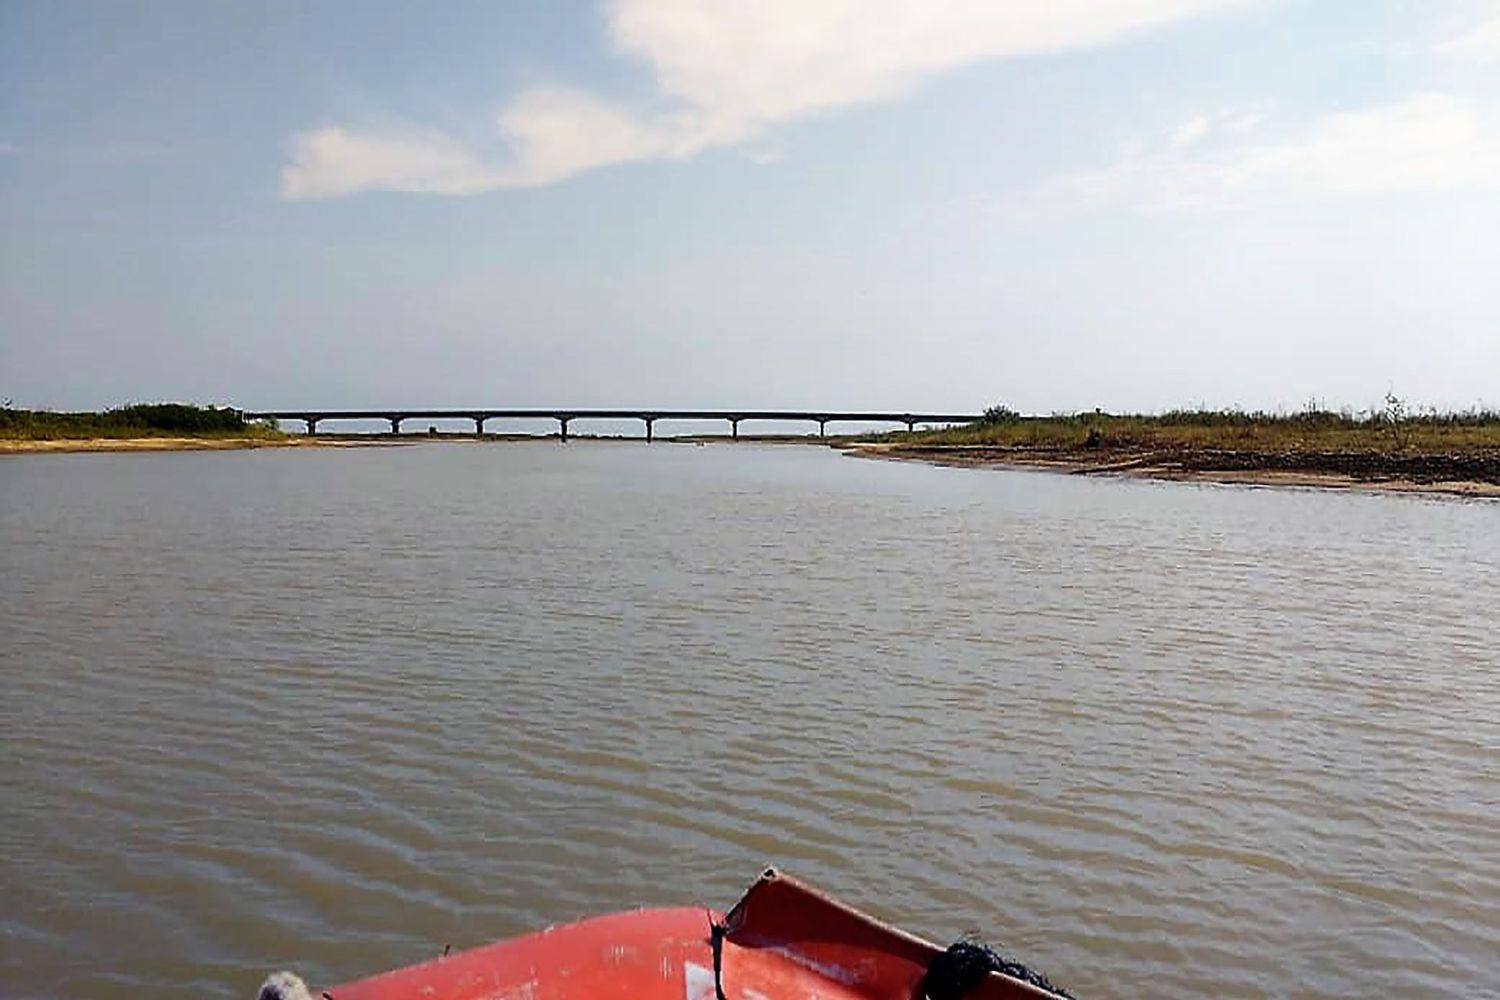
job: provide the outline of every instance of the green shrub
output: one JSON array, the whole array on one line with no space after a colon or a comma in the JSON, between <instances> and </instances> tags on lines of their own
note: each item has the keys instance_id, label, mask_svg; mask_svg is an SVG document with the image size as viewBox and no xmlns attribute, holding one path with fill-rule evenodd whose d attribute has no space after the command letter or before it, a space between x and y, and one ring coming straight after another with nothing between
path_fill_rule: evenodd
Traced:
<instances>
[{"instance_id":1,"label":"green shrub","mask_svg":"<svg viewBox=\"0 0 1500 1000\"><path fill-rule=\"evenodd\" d=\"M1002 404L998 404L986 408L979 422L983 425L1000 425L1016 423L1021 419L1020 413Z\"/></svg>"},{"instance_id":2,"label":"green shrub","mask_svg":"<svg viewBox=\"0 0 1500 1000\"><path fill-rule=\"evenodd\" d=\"M263 434L267 432L247 424L240 411L229 407L199 406L175 403L133 404L98 412L33 411L8 407L0 408L0 437L30 439L152 436L176 435L189 436Z\"/></svg>"}]
</instances>

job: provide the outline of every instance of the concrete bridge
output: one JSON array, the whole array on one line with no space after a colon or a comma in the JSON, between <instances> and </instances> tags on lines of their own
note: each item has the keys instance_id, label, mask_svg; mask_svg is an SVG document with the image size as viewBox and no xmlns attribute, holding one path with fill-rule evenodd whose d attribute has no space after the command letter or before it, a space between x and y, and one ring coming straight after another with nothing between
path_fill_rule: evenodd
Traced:
<instances>
[{"instance_id":1,"label":"concrete bridge","mask_svg":"<svg viewBox=\"0 0 1500 1000\"><path fill-rule=\"evenodd\" d=\"M979 415L906 412L740 410L557 409L414 409L392 410L300 410L244 411L243 418L303 421L310 435L315 435L320 424L333 421L382 420L389 422L392 434L400 434L402 423L408 420L472 420L477 434L483 436L485 422L494 419L539 419L557 421L562 441L568 440L570 422L583 419L622 419L643 421L647 442L653 440L655 423L662 420L685 421L723 420L729 423L732 437L738 440L740 423L745 420L817 423L820 437L825 437L829 423L884 423L905 424L909 431L920 425L969 423L979 419Z\"/></svg>"}]
</instances>

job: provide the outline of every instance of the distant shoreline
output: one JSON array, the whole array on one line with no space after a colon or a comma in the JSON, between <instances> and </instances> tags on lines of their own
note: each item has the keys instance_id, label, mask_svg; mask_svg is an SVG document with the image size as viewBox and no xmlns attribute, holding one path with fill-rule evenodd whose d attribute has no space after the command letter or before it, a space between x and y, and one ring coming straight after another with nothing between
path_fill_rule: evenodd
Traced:
<instances>
[{"instance_id":1,"label":"distant shoreline","mask_svg":"<svg viewBox=\"0 0 1500 1000\"><path fill-rule=\"evenodd\" d=\"M0 438L0 455L64 453L142 452L221 450L233 450L317 446L336 446L338 442L296 437L270 437L145 436L141 437L50 438L38 439Z\"/></svg>"},{"instance_id":2,"label":"distant shoreline","mask_svg":"<svg viewBox=\"0 0 1500 1000\"><path fill-rule=\"evenodd\" d=\"M1500 461L1425 454L1402 455L1375 453L1274 453L1212 449L1115 449L1097 450L984 445L906 445L884 441L843 444L845 454L863 458L920 462L933 465L969 468L1019 468L1078 475L1111 476L1169 481L1430 494L1500 499Z\"/></svg>"},{"instance_id":3,"label":"distant shoreline","mask_svg":"<svg viewBox=\"0 0 1500 1000\"><path fill-rule=\"evenodd\" d=\"M436 434L341 434L258 436L209 436L169 435L114 437L0 438L0 455L79 453L120 453L291 448L394 447L435 443L558 443L558 434L487 434L482 437L464 433L444 432ZM741 435L740 442L751 444L800 444L827 445L831 442L811 437ZM698 436L658 437L658 444L732 443L730 436ZM577 442L644 442L642 438L602 435L572 434L571 439Z\"/></svg>"},{"instance_id":4,"label":"distant shoreline","mask_svg":"<svg viewBox=\"0 0 1500 1000\"><path fill-rule=\"evenodd\" d=\"M908 444L888 442L826 441L814 437L780 436L730 438L706 435L660 438L657 444L798 444L833 447L853 457L966 468L1016 468L1067 474L1261 486L1433 494L1480 498L1500 498L1500 461L1466 459L1448 455L1361 453L1274 453L1212 449L1126 449L1040 448L1020 446ZM481 437L446 432L438 435L388 435L366 434L267 437L157 436L106 438L0 439L0 455L254 450L265 448L350 448L403 446L430 443L556 443L558 435L498 434ZM575 435L577 442L645 443L639 438Z\"/></svg>"}]
</instances>

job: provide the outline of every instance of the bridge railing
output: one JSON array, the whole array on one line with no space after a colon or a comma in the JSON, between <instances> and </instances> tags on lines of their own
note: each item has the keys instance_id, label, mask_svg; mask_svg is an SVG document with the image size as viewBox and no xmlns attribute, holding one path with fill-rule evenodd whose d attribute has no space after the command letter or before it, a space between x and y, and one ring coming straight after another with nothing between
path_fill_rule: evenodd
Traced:
<instances>
[{"instance_id":1,"label":"bridge railing","mask_svg":"<svg viewBox=\"0 0 1500 1000\"><path fill-rule=\"evenodd\" d=\"M393 434L400 434L403 423L409 420L473 420L476 434L483 435L486 421L498 419L526 420L540 419L557 421L561 440L568 440L570 423L580 419L639 420L644 424L646 441L653 440L655 423L659 421L728 421L733 439L739 437L739 424L744 421L817 423L820 437L826 437L828 425L834 423L885 423L904 424L909 431L920 425L947 425L973 422L981 418L976 414L949 414L893 411L638 409L571 408L565 409L517 408L363 410L279 410L243 411L244 418L305 422L309 434L316 434L320 424L331 421L388 421Z\"/></svg>"}]
</instances>

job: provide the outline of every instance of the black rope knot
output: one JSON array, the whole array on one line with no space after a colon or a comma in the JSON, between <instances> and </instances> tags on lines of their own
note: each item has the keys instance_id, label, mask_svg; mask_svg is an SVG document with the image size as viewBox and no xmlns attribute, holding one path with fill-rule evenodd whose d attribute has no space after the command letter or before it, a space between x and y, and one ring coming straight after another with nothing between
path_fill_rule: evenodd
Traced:
<instances>
[{"instance_id":1,"label":"black rope knot","mask_svg":"<svg viewBox=\"0 0 1500 1000\"><path fill-rule=\"evenodd\" d=\"M992 971L1026 982L1059 997L1075 1000L1068 992L1052 984L1045 976L1021 963L1009 959L979 941L961 940L951 945L930 964L919 985L918 1000L961 1000Z\"/></svg>"}]
</instances>

